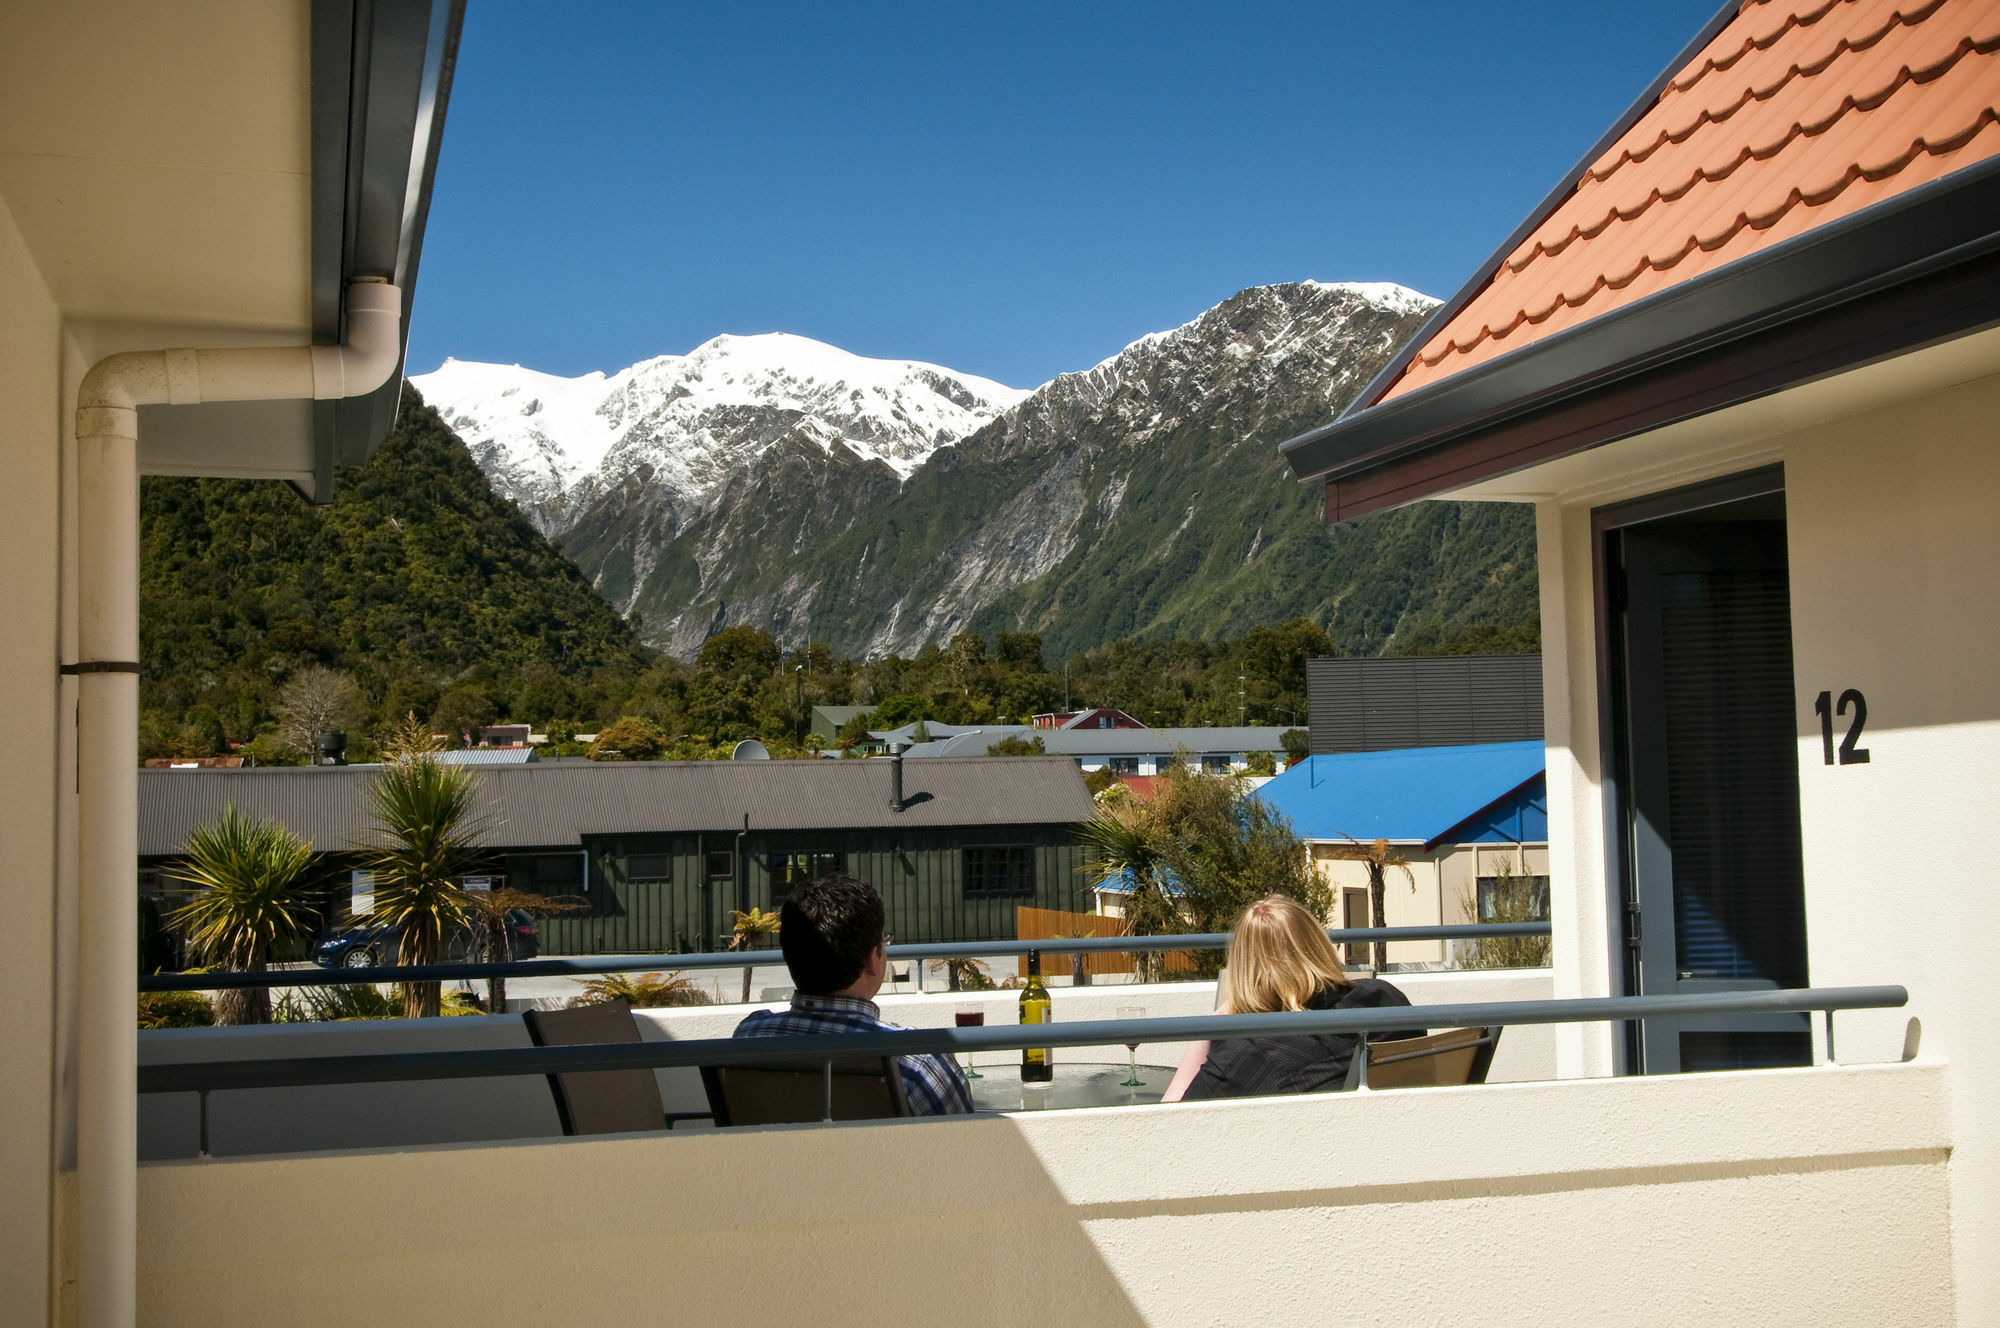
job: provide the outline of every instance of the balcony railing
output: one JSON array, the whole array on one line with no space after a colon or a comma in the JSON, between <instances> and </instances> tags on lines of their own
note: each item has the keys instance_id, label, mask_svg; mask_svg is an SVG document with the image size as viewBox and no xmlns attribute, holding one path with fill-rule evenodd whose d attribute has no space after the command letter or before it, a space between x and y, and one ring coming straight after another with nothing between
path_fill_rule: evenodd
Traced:
<instances>
[{"instance_id":1,"label":"balcony railing","mask_svg":"<svg viewBox=\"0 0 2000 1328\"><path fill-rule=\"evenodd\" d=\"M202 1149L206 1153L207 1094L215 1091L408 1081L785 1062L829 1065L837 1060L932 1053L969 1054L1023 1049L1228 1039L1272 1035L1342 1034L1356 1036L1365 1089L1367 1034L1389 1027L1488 1027L1666 1018L1823 1013L1829 1062L1833 1060L1833 1014L1839 1010L1897 1008L1908 1003L1906 988L1888 985L1696 994L1425 1005L1421 1006L1058 1023L550 1047L200 1062L144 1066L137 1071L140 1094L190 1092L200 1094Z\"/></svg>"},{"instance_id":2,"label":"balcony railing","mask_svg":"<svg viewBox=\"0 0 2000 1328\"><path fill-rule=\"evenodd\" d=\"M138 990L144 992L416 982L591 975L632 971L736 969L777 960L775 950L713 952L325 969L315 968L141 975ZM1013 956L1035 949L1046 955L1224 950L1230 939L1227 933L941 942L890 945L889 960L917 962L921 989L921 963L932 959ZM1551 923L1544 922L1328 929L1327 935L1335 945L1551 936Z\"/></svg>"}]
</instances>

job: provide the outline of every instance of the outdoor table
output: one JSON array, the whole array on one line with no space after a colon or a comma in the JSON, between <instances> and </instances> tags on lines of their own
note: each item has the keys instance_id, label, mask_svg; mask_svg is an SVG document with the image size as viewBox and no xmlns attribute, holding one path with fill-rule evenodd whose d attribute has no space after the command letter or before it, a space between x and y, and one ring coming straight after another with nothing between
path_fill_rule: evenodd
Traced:
<instances>
[{"instance_id":1,"label":"outdoor table","mask_svg":"<svg viewBox=\"0 0 2000 1328\"><path fill-rule=\"evenodd\" d=\"M1017 1066L981 1066L981 1078L969 1080L975 1111L1000 1112L1157 1103L1173 1079L1174 1068L1140 1064L1137 1077L1145 1081L1142 1087L1125 1087L1121 1082L1131 1076L1127 1063L1067 1062L1056 1060L1052 1082L1024 1086Z\"/></svg>"}]
</instances>

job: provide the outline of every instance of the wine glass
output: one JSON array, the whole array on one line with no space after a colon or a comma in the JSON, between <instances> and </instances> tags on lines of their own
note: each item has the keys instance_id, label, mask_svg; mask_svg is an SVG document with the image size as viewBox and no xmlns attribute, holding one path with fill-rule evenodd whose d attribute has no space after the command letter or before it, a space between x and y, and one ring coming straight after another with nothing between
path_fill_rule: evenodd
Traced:
<instances>
[{"instance_id":1,"label":"wine glass","mask_svg":"<svg viewBox=\"0 0 2000 1328\"><path fill-rule=\"evenodd\" d=\"M1132 1087L1144 1086L1146 1082L1137 1078L1136 1067L1136 1050L1139 1042L1132 1041L1125 1043L1128 1050L1128 1060L1129 1078L1119 1086ZM1115 1013L1119 1020L1143 1020L1146 1016L1146 1010L1139 1006L1118 1006Z\"/></svg>"},{"instance_id":2,"label":"wine glass","mask_svg":"<svg viewBox=\"0 0 2000 1328\"><path fill-rule=\"evenodd\" d=\"M972 1027L983 1026L985 1014L983 1010L961 1010L955 1013L955 1022L958 1027ZM984 1078L974 1067L971 1054L966 1053L964 1071L967 1079Z\"/></svg>"}]
</instances>

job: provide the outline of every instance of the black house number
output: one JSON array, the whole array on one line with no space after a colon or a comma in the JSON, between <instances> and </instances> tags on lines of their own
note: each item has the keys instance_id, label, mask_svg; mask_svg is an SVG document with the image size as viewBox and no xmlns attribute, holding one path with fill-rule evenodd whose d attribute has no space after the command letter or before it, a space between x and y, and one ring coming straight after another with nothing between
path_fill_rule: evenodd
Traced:
<instances>
[{"instance_id":1,"label":"black house number","mask_svg":"<svg viewBox=\"0 0 2000 1328\"><path fill-rule=\"evenodd\" d=\"M1830 691L1822 691L1816 697L1814 708L1820 722L1825 765L1842 765L1868 763L1870 759L1869 749L1856 746L1866 723L1867 705L1861 690L1850 688L1841 692L1836 703ZM1836 748L1834 733L1835 716L1847 716L1851 708L1853 713L1845 734Z\"/></svg>"}]
</instances>

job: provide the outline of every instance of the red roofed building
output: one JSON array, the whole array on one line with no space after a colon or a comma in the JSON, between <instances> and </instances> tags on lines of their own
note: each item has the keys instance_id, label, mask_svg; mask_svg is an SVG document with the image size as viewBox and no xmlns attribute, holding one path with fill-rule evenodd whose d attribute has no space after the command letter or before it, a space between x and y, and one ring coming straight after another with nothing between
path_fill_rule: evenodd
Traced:
<instances>
[{"instance_id":1,"label":"red roofed building","mask_svg":"<svg viewBox=\"0 0 2000 1328\"><path fill-rule=\"evenodd\" d=\"M1570 1026L1559 1035L1560 1073L1591 1077L1761 1066L1808 1086L1855 1070L1903 1076L1904 1110L1920 1110L1915 1065L1949 1065L1951 1085L1940 1124L1949 1180L1935 1201L1870 1204L1869 1225L1951 1253L1953 1310L1928 1312L1934 1321L2000 1323L2000 1220L2000 1059L1992 1053L1990 936L2000 929L2000 871L1979 855L1947 870L1911 860L1910 845L1977 844L2000 836L1992 758L2000 739L2000 83L2000 0L1774 0L1728 6L1679 56L1339 418L1284 445L1298 478L1325 487L1327 518L1341 521L1428 497L1535 503L1541 583L1551 887L1557 996L1679 996L1888 983L1908 987L1908 1008L1841 1015L1839 1037L1797 1015Z\"/></svg>"}]
</instances>

